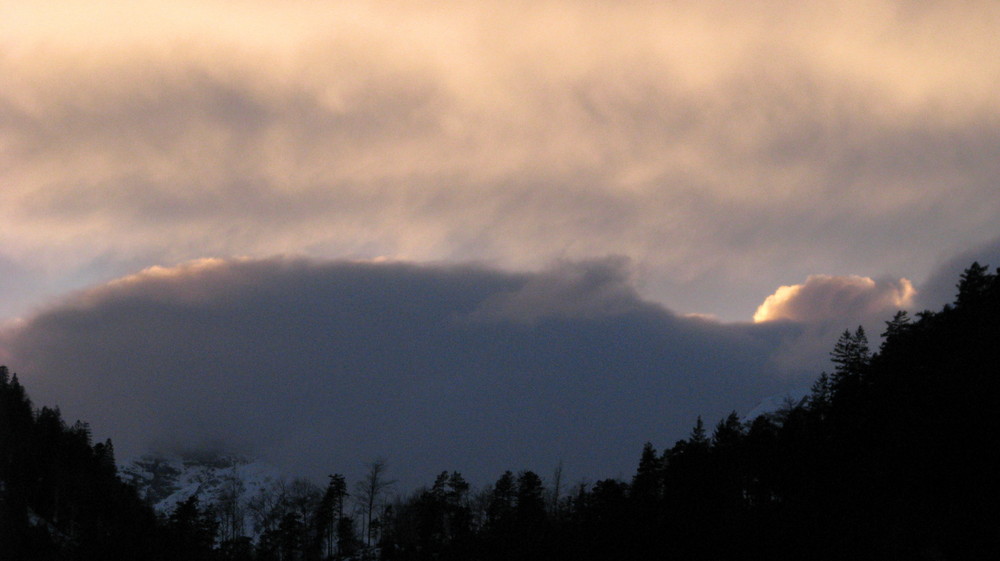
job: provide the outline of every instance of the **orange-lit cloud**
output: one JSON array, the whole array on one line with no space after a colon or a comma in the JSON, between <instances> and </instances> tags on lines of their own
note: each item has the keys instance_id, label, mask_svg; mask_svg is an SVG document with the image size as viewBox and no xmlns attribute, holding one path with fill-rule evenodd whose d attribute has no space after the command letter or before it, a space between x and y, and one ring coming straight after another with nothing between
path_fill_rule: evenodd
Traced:
<instances>
[{"instance_id":1,"label":"orange-lit cloud","mask_svg":"<svg viewBox=\"0 0 1000 561\"><path fill-rule=\"evenodd\" d=\"M934 6L924 2L860 0L824 7L789 1L744 6L729 2L571 1L450 3L382 1L307 2L188 0L134 2L42 0L0 6L0 258L60 285L111 278L153 265L170 265L207 256L294 254L336 258L386 256L423 261L479 260L514 269L539 269L554 261L623 255L635 263L647 294L689 311L743 318L781 280L823 270L916 276L928 272L941 252L1000 235L995 179L1000 175L1000 106L995 87L1000 79L1000 7L988 1Z\"/></svg>"},{"instance_id":2,"label":"orange-lit cloud","mask_svg":"<svg viewBox=\"0 0 1000 561\"><path fill-rule=\"evenodd\" d=\"M868 277L849 276L810 275L804 283L780 287L759 306L753 318L756 323L783 320L802 322L820 322L839 319L858 318L888 314L911 305L916 292L910 281L904 278L897 281L876 281Z\"/></svg>"}]
</instances>

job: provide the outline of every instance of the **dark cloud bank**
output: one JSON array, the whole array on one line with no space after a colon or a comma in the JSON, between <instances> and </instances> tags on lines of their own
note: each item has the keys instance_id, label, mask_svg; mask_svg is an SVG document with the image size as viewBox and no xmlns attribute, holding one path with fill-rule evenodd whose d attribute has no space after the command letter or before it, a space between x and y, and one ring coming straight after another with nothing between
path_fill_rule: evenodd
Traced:
<instances>
[{"instance_id":1,"label":"dark cloud bank","mask_svg":"<svg viewBox=\"0 0 1000 561\"><path fill-rule=\"evenodd\" d=\"M699 414L712 423L734 409L745 412L762 397L803 385L801 373L777 374L771 359L775 349L801 332L796 324L725 324L677 315L636 295L620 262L608 261L562 265L543 273L511 274L473 266L419 266L397 263L321 262L280 258L266 260L206 261L168 270L151 270L71 297L26 322L6 329L0 340L3 361L19 372L38 404L59 405L67 418L90 420L97 438L113 437L120 457L154 447L220 447L257 453L295 472L315 477L338 471L354 474L363 462L384 455L403 484L427 483L439 470L460 470L476 482L489 482L504 469L533 469L546 474L561 461L571 477L592 479L631 474L645 440L664 447L685 436Z\"/></svg>"},{"instance_id":2,"label":"dark cloud bank","mask_svg":"<svg viewBox=\"0 0 1000 561\"><path fill-rule=\"evenodd\" d=\"M918 309L938 309L943 305L953 301L956 293L956 284L962 272L974 261L978 262L982 265L988 265L992 270L1000 266L1000 237L989 242L982 244L943 261L922 285L917 303Z\"/></svg>"}]
</instances>

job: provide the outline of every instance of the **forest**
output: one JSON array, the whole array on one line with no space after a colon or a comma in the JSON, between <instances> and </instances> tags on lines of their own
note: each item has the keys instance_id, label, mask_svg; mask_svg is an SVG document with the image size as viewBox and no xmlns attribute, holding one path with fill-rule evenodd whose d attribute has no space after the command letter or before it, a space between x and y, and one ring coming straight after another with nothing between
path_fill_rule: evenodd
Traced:
<instances>
[{"instance_id":1,"label":"forest","mask_svg":"<svg viewBox=\"0 0 1000 561\"><path fill-rule=\"evenodd\" d=\"M202 506L196 495L178 503L168 514L158 514L119 476L111 440L94 443L87 423L67 424L58 409L34 406L16 374L0 366L0 560L309 561L358 559L408 560L677 560L993 559L1000 550L1000 494L990 482L1000 471L1000 273L974 262L958 279L956 299L938 311L900 312L886 322L879 346L873 349L863 328L845 331L831 350L831 371L819 374L808 396L775 412L744 420L734 413L708 426L699 417L688 436L661 452L649 444L636 452L636 470L632 478L570 484L556 474L500 470L496 482L476 491L458 472L444 471L424 488L392 497L383 461L372 462L364 479L353 483L334 473L324 487L272 498L268 519L253 537L238 529L221 509Z\"/></svg>"}]
</instances>

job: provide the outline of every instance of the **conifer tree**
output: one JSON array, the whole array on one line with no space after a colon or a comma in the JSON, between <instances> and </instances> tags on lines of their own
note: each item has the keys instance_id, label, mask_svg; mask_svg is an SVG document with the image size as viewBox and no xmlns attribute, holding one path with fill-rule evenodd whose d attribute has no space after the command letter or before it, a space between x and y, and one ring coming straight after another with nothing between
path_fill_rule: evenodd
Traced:
<instances>
[{"instance_id":1,"label":"conifer tree","mask_svg":"<svg viewBox=\"0 0 1000 561\"><path fill-rule=\"evenodd\" d=\"M738 446L744 434L744 427L735 411L732 411L726 418L717 424L712 437L712 443L713 449L729 449Z\"/></svg>"},{"instance_id":2,"label":"conifer tree","mask_svg":"<svg viewBox=\"0 0 1000 561\"><path fill-rule=\"evenodd\" d=\"M812 384L808 400L808 405L811 411L817 414L822 418L828 411L832 401L832 389L830 377L826 372L822 372L813 384Z\"/></svg>"},{"instance_id":3,"label":"conifer tree","mask_svg":"<svg viewBox=\"0 0 1000 561\"><path fill-rule=\"evenodd\" d=\"M960 281L957 286L958 290L956 301L956 306L966 306L971 305L979 301L993 283L996 275L990 274L987 266L981 265L977 262L972 262L974 263L961 274Z\"/></svg>"},{"instance_id":4,"label":"conifer tree","mask_svg":"<svg viewBox=\"0 0 1000 561\"><path fill-rule=\"evenodd\" d=\"M656 503L662 496L662 462L655 449L650 442L646 442L643 448L636 474L633 478L631 488L631 495L634 500L642 504Z\"/></svg>"},{"instance_id":5,"label":"conifer tree","mask_svg":"<svg viewBox=\"0 0 1000 561\"><path fill-rule=\"evenodd\" d=\"M490 490L486 510L486 521L487 525L494 528L505 525L509 520L512 515L515 502L514 479L513 474L507 469L495 483Z\"/></svg>"},{"instance_id":6,"label":"conifer tree","mask_svg":"<svg viewBox=\"0 0 1000 561\"><path fill-rule=\"evenodd\" d=\"M905 332L911 325L911 321L908 313L904 309L896 312L891 320L885 322L886 324L886 329L881 335L885 340L883 341L882 348L884 349L886 343L890 338L898 336Z\"/></svg>"},{"instance_id":7,"label":"conifer tree","mask_svg":"<svg viewBox=\"0 0 1000 561\"><path fill-rule=\"evenodd\" d=\"M177 503L167 520L166 528L167 532L166 549L169 553L168 559L209 560L212 556L212 552L218 529L217 523L211 515L201 508L197 495L192 495L187 499Z\"/></svg>"},{"instance_id":8,"label":"conifer tree","mask_svg":"<svg viewBox=\"0 0 1000 561\"><path fill-rule=\"evenodd\" d=\"M857 385L863 376L864 371L872 358L864 328L860 324L853 334L848 330L844 330L831 352L831 361L836 366L832 381L832 385L835 393Z\"/></svg>"},{"instance_id":9,"label":"conifer tree","mask_svg":"<svg viewBox=\"0 0 1000 561\"><path fill-rule=\"evenodd\" d=\"M329 481L314 517L315 531L315 549L325 553L326 558L333 557L337 544L337 534L338 522L343 516L344 500L347 495L346 488L346 481L343 475L339 474L329 475Z\"/></svg>"},{"instance_id":10,"label":"conifer tree","mask_svg":"<svg viewBox=\"0 0 1000 561\"><path fill-rule=\"evenodd\" d=\"M692 447L705 448L709 443L707 433L704 426L704 423L700 414L697 418L696 424L692 431L688 440L689 445Z\"/></svg>"}]
</instances>

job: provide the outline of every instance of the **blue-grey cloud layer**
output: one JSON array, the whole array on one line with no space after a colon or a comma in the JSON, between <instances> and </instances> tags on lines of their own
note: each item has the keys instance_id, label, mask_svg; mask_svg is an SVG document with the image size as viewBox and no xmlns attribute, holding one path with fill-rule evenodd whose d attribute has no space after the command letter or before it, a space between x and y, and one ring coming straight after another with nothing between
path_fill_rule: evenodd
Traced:
<instances>
[{"instance_id":1,"label":"blue-grey cloud layer","mask_svg":"<svg viewBox=\"0 0 1000 561\"><path fill-rule=\"evenodd\" d=\"M957 294L957 284L962 272L974 262L989 266L991 271L995 271L1000 265L1000 237L987 243L981 244L942 261L936 268L924 284L919 293L915 308L935 310L947 303L953 302Z\"/></svg>"},{"instance_id":2,"label":"blue-grey cloud layer","mask_svg":"<svg viewBox=\"0 0 1000 561\"><path fill-rule=\"evenodd\" d=\"M573 477L604 477L630 473L646 439L664 446L685 435L699 413L711 422L734 409L745 411L763 396L780 392L803 381L777 375L769 359L780 342L799 333L792 325L728 325L681 317L637 297L619 261L566 264L538 275L512 274L468 266L419 266L395 263L322 262L277 259L199 262L176 269L150 271L75 295L2 335L0 349L40 403L60 405L67 417L91 420L97 437L113 436L121 454L137 453L147 446L222 446L253 450L308 475L351 470L375 456L386 456L405 483L423 483L441 469L457 469L482 482L496 476L498 470L528 468L546 471L562 460Z\"/></svg>"}]
</instances>

